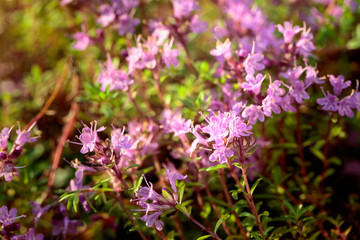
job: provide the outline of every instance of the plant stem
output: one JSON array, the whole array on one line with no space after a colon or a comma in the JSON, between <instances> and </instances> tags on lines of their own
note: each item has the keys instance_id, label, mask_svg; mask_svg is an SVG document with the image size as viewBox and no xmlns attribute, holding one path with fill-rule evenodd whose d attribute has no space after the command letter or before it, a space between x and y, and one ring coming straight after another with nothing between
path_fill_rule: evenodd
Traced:
<instances>
[{"instance_id":1,"label":"plant stem","mask_svg":"<svg viewBox=\"0 0 360 240\"><path fill-rule=\"evenodd\" d=\"M153 74L155 82L155 85L157 89L159 97L161 101L164 108L167 109L169 108L166 103L164 97L163 93L161 89L160 81L159 80L159 76L157 71L154 71Z\"/></svg>"},{"instance_id":2,"label":"plant stem","mask_svg":"<svg viewBox=\"0 0 360 240\"><path fill-rule=\"evenodd\" d=\"M244 138L240 137L237 142L239 153L240 162L242 167L242 173L244 180L247 194L246 196L245 191L243 188L244 196L245 200L248 202L250 209L255 218L258 227L261 235L262 236L264 232L263 231L259 217L254 203L253 198L246 174L246 170L244 162L245 162L245 156L243 150L243 139ZM242 188L242 185L239 179L234 171L234 167L231 163L229 158L227 158L227 163L229 167L232 176L239 187Z\"/></svg>"},{"instance_id":3,"label":"plant stem","mask_svg":"<svg viewBox=\"0 0 360 240\"><path fill-rule=\"evenodd\" d=\"M264 234L259 217L254 202L250 187L248 181L247 177L246 172L245 166L243 161L241 161L242 169L242 173L244 180L246 188L247 194L248 194L248 198L251 210L252 210L253 214L254 215L260 232L261 236Z\"/></svg>"},{"instance_id":4,"label":"plant stem","mask_svg":"<svg viewBox=\"0 0 360 240\"><path fill-rule=\"evenodd\" d=\"M334 112L331 112L328 122L327 127L327 131L324 138L325 139L325 143L323 153L324 157L323 162L323 168L321 176L321 179L319 187L320 187L320 191L323 192L323 186L325 179L326 176L325 176L327 169L329 165L328 157L329 139L329 134L330 136L332 118L334 114Z\"/></svg>"},{"instance_id":5,"label":"plant stem","mask_svg":"<svg viewBox=\"0 0 360 240\"><path fill-rule=\"evenodd\" d=\"M173 214L173 220L174 218L176 228L180 236L180 239L182 240L186 240L183 232L181 226L177 213L176 212L174 216Z\"/></svg>"},{"instance_id":6,"label":"plant stem","mask_svg":"<svg viewBox=\"0 0 360 240\"><path fill-rule=\"evenodd\" d=\"M129 98L133 104L138 113L143 117L146 118L146 115L145 114L140 108L136 102L136 101L132 95L131 89L129 86L128 90L128 94Z\"/></svg>"},{"instance_id":7,"label":"plant stem","mask_svg":"<svg viewBox=\"0 0 360 240\"><path fill-rule=\"evenodd\" d=\"M227 187L225 180L224 172L223 169L219 169L219 173L222 186L227 201L231 208L233 207L233 205L232 200ZM232 212L236 220L237 225L239 228L241 233L245 239L249 239L248 238L246 234L246 231L243 226L240 219L235 210L232 211Z\"/></svg>"},{"instance_id":8,"label":"plant stem","mask_svg":"<svg viewBox=\"0 0 360 240\"><path fill-rule=\"evenodd\" d=\"M207 174L204 172L198 172L200 180L201 180L204 186L206 194L211 198L213 197L206 180L205 174ZM214 202L210 200L211 201L209 201L216 214L219 219L221 218L221 214L215 202ZM223 227L225 232L228 236L230 236L232 235L225 221L223 221L222 224ZM194 161L195 164L198 170L201 168L198 162ZM199 197L201 200L202 202L202 198L200 194ZM208 220L207 218L206 220L208 225L209 225Z\"/></svg>"},{"instance_id":9,"label":"plant stem","mask_svg":"<svg viewBox=\"0 0 360 240\"><path fill-rule=\"evenodd\" d=\"M303 148L302 144L301 129L301 119L300 106L297 102L296 104L296 133L297 145L300 159L301 163L301 173L303 178L306 183L307 181L307 177L306 166L304 156Z\"/></svg>"},{"instance_id":10,"label":"plant stem","mask_svg":"<svg viewBox=\"0 0 360 240\"><path fill-rule=\"evenodd\" d=\"M217 239L218 240L222 240L218 235L214 233L211 229L207 228L195 219L189 215L185 215L184 213L185 216L199 227L204 231L208 232L209 234L213 236L213 238Z\"/></svg>"}]
</instances>

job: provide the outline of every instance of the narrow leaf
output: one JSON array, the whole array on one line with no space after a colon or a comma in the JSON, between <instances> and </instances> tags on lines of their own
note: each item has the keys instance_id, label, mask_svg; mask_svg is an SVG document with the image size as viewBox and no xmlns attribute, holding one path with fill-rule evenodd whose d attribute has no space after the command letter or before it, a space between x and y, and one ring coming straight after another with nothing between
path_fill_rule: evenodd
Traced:
<instances>
[{"instance_id":1,"label":"narrow leaf","mask_svg":"<svg viewBox=\"0 0 360 240\"><path fill-rule=\"evenodd\" d=\"M223 222L231 216L228 214L226 214L224 215L217 221L214 231L216 233L218 229L222 223Z\"/></svg>"}]
</instances>

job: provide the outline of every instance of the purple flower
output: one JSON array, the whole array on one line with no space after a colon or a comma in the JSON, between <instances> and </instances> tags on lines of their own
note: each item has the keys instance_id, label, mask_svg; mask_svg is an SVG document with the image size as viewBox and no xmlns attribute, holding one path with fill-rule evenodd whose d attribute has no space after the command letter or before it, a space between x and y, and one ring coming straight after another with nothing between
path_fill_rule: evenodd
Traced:
<instances>
[{"instance_id":1,"label":"purple flower","mask_svg":"<svg viewBox=\"0 0 360 240\"><path fill-rule=\"evenodd\" d=\"M317 84L321 84L325 83L324 77L318 78L320 77L317 77L318 72L315 67L309 66L306 67L305 85L308 85L312 83L313 82Z\"/></svg>"},{"instance_id":2,"label":"purple flower","mask_svg":"<svg viewBox=\"0 0 360 240\"><path fill-rule=\"evenodd\" d=\"M209 146L207 142L198 132L198 131L202 131L200 126L198 125L191 130L191 134L192 133L195 135L196 139L192 142L191 146L187 151L190 155L190 157L195 150L198 144L201 144L205 146Z\"/></svg>"},{"instance_id":3,"label":"purple flower","mask_svg":"<svg viewBox=\"0 0 360 240\"><path fill-rule=\"evenodd\" d=\"M339 115L342 116L346 115L347 117L351 118L355 115L354 114L351 108L351 96L346 96L348 97L345 97L339 101L338 108Z\"/></svg>"},{"instance_id":4,"label":"purple flower","mask_svg":"<svg viewBox=\"0 0 360 240\"><path fill-rule=\"evenodd\" d=\"M178 191L177 187L175 183L176 180L183 180L187 178L187 175L184 175L186 176L180 174L173 165L171 165L167 168L168 167L165 167L171 187L173 191L173 193L177 193ZM177 197L176 200L178 200Z\"/></svg>"},{"instance_id":5,"label":"purple flower","mask_svg":"<svg viewBox=\"0 0 360 240\"><path fill-rule=\"evenodd\" d=\"M76 41L76 42L73 46L74 49L79 50L81 51L86 49L91 42L91 40L90 36L83 32L78 32L73 35L73 37Z\"/></svg>"},{"instance_id":6,"label":"purple flower","mask_svg":"<svg viewBox=\"0 0 360 240\"><path fill-rule=\"evenodd\" d=\"M40 233L41 234L35 234L35 230L32 228L31 227L27 233L23 235L17 236L12 237L11 240L43 240L44 236L44 235Z\"/></svg>"},{"instance_id":7,"label":"purple flower","mask_svg":"<svg viewBox=\"0 0 360 240\"><path fill-rule=\"evenodd\" d=\"M114 129L111 134L111 146L116 156L120 156L123 150L131 149L133 145L131 137L128 135L124 135L125 130L125 126L123 129Z\"/></svg>"},{"instance_id":8,"label":"purple flower","mask_svg":"<svg viewBox=\"0 0 360 240\"><path fill-rule=\"evenodd\" d=\"M263 55L259 53L254 53L255 45L255 43L253 43L253 46L252 51L245 60L243 65L244 65L246 73L249 75L254 75L256 69L258 71L263 70L265 66L261 63L260 63L263 58Z\"/></svg>"},{"instance_id":9,"label":"purple flower","mask_svg":"<svg viewBox=\"0 0 360 240\"><path fill-rule=\"evenodd\" d=\"M198 15L194 15L191 20L190 23L190 28L193 33L198 34L206 31L208 27L208 23L204 21L201 21L199 16Z\"/></svg>"},{"instance_id":10,"label":"purple flower","mask_svg":"<svg viewBox=\"0 0 360 240\"><path fill-rule=\"evenodd\" d=\"M126 58L129 63L129 73L131 74L133 73L135 69L141 69L145 68L152 69L156 66L156 62L155 55L157 54L158 48L157 43L155 39L151 38L146 42L145 42L143 46L140 42L140 37L138 37L137 42L137 47L131 47L128 51L128 57ZM144 49L145 46L148 49Z\"/></svg>"},{"instance_id":11,"label":"purple flower","mask_svg":"<svg viewBox=\"0 0 360 240\"><path fill-rule=\"evenodd\" d=\"M172 38L168 44L167 42L163 45L163 49L162 58L165 64L169 69L170 67L170 65L177 66L179 61L178 60L177 58L179 54L179 50L177 49L171 49L171 48L173 44L174 39Z\"/></svg>"},{"instance_id":12,"label":"purple flower","mask_svg":"<svg viewBox=\"0 0 360 240\"><path fill-rule=\"evenodd\" d=\"M270 117L272 114L272 112L278 114L282 111L281 110L278 104L279 104L280 100L281 102L281 97L277 97L273 95L267 95L262 101L262 108L265 115L265 116Z\"/></svg>"},{"instance_id":13,"label":"purple flower","mask_svg":"<svg viewBox=\"0 0 360 240\"><path fill-rule=\"evenodd\" d=\"M295 35L303 29L298 26L295 26L293 27L292 23L291 23L287 21L284 24L284 26L280 25L281 24L276 25L280 33L281 32L283 35L285 44L286 43L290 43Z\"/></svg>"},{"instance_id":14,"label":"purple flower","mask_svg":"<svg viewBox=\"0 0 360 240\"><path fill-rule=\"evenodd\" d=\"M132 84L133 80L130 79L125 71L120 70L116 70L112 62L110 55L108 55L107 58L107 62L105 66L103 67L98 79L98 82L102 85L101 87L101 91L105 91L106 87L109 86L109 89L112 90L121 89L122 91L126 91L128 90L128 86Z\"/></svg>"},{"instance_id":15,"label":"purple flower","mask_svg":"<svg viewBox=\"0 0 360 240\"><path fill-rule=\"evenodd\" d=\"M88 126L84 125L84 128L83 128L81 133L80 136L77 136L81 143L74 142L68 141L75 144L82 145L82 147L80 151L83 154L94 151L95 145L98 140L97 132L101 132L101 131L105 130L105 127L101 127L98 129L96 129L97 125L97 121L93 121L96 123L90 122L91 126L90 129Z\"/></svg>"},{"instance_id":16,"label":"purple flower","mask_svg":"<svg viewBox=\"0 0 360 240\"><path fill-rule=\"evenodd\" d=\"M198 9L198 5L196 1L197 0L172 0L172 2L174 10L174 14L175 18L177 18L188 17L192 11Z\"/></svg>"},{"instance_id":17,"label":"purple flower","mask_svg":"<svg viewBox=\"0 0 360 240\"><path fill-rule=\"evenodd\" d=\"M70 182L70 191L78 191L85 190L90 188L90 186L83 186L81 181L79 181L76 179L72 179ZM90 207L88 203L84 194L88 194L86 193L80 193L79 196L79 202L82 207L83 205L84 210L89 213L90 211Z\"/></svg>"},{"instance_id":18,"label":"purple flower","mask_svg":"<svg viewBox=\"0 0 360 240\"><path fill-rule=\"evenodd\" d=\"M322 109L326 111L337 111L338 109L339 101L337 96L336 95L332 95L328 91L326 95L322 87L321 88L323 92L325 97L323 98L319 98L317 99L317 103L322 106Z\"/></svg>"},{"instance_id":19,"label":"purple flower","mask_svg":"<svg viewBox=\"0 0 360 240\"><path fill-rule=\"evenodd\" d=\"M346 81L343 75L338 75L338 77L336 77L333 75L329 75L329 80L332 86L333 86L333 90L335 95L338 96L341 94L342 90L347 88L351 85L351 81L350 80Z\"/></svg>"},{"instance_id":20,"label":"purple flower","mask_svg":"<svg viewBox=\"0 0 360 240\"><path fill-rule=\"evenodd\" d=\"M152 32L151 37L156 39L156 47L162 45L166 39L167 40L169 37L170 33L169 29L160 22L154 21L153 21L149 23L149 28ZM156 55L157 51L157 49L155 52Z\"/></svg>"},{"instance_id":21,"label":"purple flower","mask_svg":"<svg viewBox=\"0 0 360 240\"><path fill-rule=\"evenodd\" d=\"M70 163L71 167L72 167L78 170L75 173L75 177L77 182L82 182L84 174L85 171L94 172L96 172L96 170L92 167L87 166L80 163L77 159L70 162L69 162L64 159L66 162Z\"/></svg>"},{"instance_id":22,"label":"purple flower","mask_svg":"<svg viewBox=\"0 0 360 240\"><path fill-rule=\"evenodd\" d=\"M141 207L141 209L137 209L133 211L144 211L145 215L142 217L140 219L146 222L146 227L151 227L155 225L156 230L161 231L163 228L164 223L158 219L164 212L175 207L178 203L177 189L175 184L175 180L182 180L187 177L181 175L176 172L166 169L172 187L176 192L174 191L172 197L167 189L163 189L163 196L154 191L152 183L147 182L145 178L146 183L147 183L147 187L141 187L136 193L136 199L132 199L131 201L135 201L137 205Z\"/></svg>"},{"instance_id":23,"label":"purple flower","mask_svg":"<svg viewBox=\"0 0 360 240\"><path fill-rule=\"evenodd\" d=\"M302 33L300 38L296 43L297 50L300 55L306 58L312 55L312 51L316 49L312 41L313 37L313 36L310 32L310 27L307 31L305 26L304 25Z\"/></svg>"},{"instance_id":24,"label":"purple flower","mask_svg":"<svg viewBox=\"0 0 360 240\"><path fill-rule=\"evenodd\" d=\"M247 82L243 82L241 85L241 86L244 90L251 91L256 95L260 94L261 89L261 85L263 81L265 78L265 76L260 73L256 75L256 79L253 75L247 75L246 78Z\"/></svg>"},{"instance_id":25,"label":"purple flower","mask_svg":"<svg viewBox=\"0 0 360 240\"><path fill-rule=\"evenodd\" d=\"M229 133L228 142L232 140L235 137L247 136L251 135L251 132L252 126L243 122L243 121L240 117L236 117L234 112L233 111L231 120L229 123Z\"/></svg>"},{"instance_id":26,"label":"purple flower","mask_svg":"<svg viewBox=\"0 0 360 240\"><path fill-rule=\"evenodd\" d=\"M217 48L210 51L210 55L215 56L222 56L226 59L228 60L232 58L231 45L231 41L229 39L225 39L227 40L223 43L222 43L219 41L217 41L216 47Z\"/></svg>"},{"instance_id":27,"label":"purple flower","mask_svg":"<svg viewBox=\"0 0 360 240\"><path fill-rule=\"evenodd\" d=\"M265 118L264 117L264 113L262 110L261 106L257 105L255 105L251 104L250 106L246 107L242 113L242 117L243 117L250 120L248 121L252 124L255 124L257 121L258 120L261 122L263 122Z\"/></svg>"},{"instance_id":28,"label":"purple flower","mask_svg":"<svg viewBox=\"0 0 360 240\"><path fill-rule=\"evenodd\" d=\"M187 121L183 118L179 112L174 112L168 109L166 109L162 114L162 118L161 123L163 126L164 131L169 133L171 132L176 134L173 135L178 136L187 133L191 131L191 120L187 120Z\"/></svg>"},{"instance_id":29,"label":"purple flower","mask_svg":"<svg viewBox=\"0 0 360 240\"><path fill-rule=\"evenodd\" d=\"M228 130L229 123L231 119L228 114L224 113L219 113L221 114L211 116L209 119L203 116L206 121L208 122L208 126L203 127L202 130L205 133L209 134L211 136L205 141L208 142L215 141L216 144L220 145L224 143L223 137L224 139L229 133L229 128Z\"/></svg>"},{"instance_id":30,"label":"purple flower","mask_svg":"<svg viewBox=\"0 0 360 240\"><path fill-rule=\"evenodd\" d=\"M113 7L107 4L103 4L100 6L100 10L101 14L99 18L97 20L98 23L104 27L108 26L111 22L115 20L116 16L115 12Z\"/></svg>"},{"instance_id":31,"label":"purple flower","mask_svg":"<svg viewBox=\"0 0 360 240\"><path fill-rule=\"evenodd\" d=\"M151 226L155 225L155 227L158 231L162 231L164 224L161 220L157 219L162 215L163 212L161 210L150 215L149 216L147 212L143 217L140 218L140 219L146 222L146 226L149 227L153 227Z\"/></svg>"},{"instance_id":32,"label":"purple flower","mask_svg":"<svg viewBox=\"0 0 360 240\"><path fill-rule=\"evenodd\" d=\"M36 122L26 131L21 131L20 125L18 122L18 126L19 128L20 129L16 130L17 135L18 135L14 143L20 147L22 147L25 143L29 142L30 143L35 142L38 137L39 139L39 136L33 137L31 139L30 131L36 123Z\"/></svg>"},{"instance_id":33,"label":"purple flower","mask_svg":"<svg viewBox=\"0 0 360 240\"><path fill-rule=\"evenodd\" d=\"M281 73L281 76L287 79L290 84L294 84L294 82L299 80L300 77L307 69L300 66L298 66L291 69L288 69L288 71L284 73Z\"/></svg>"},{"instance_id":34,"label":"purple flower","mask_svg":"<svg viewBox=\"0 0 360 240\"><path fill-rule=\"evenodd\" d=\"M58 210L53 218L51 222L54 228L52 234L54 236L56 236L62 233L64 237L64 239L67 234L75 234L77 231L76 227L84 225L80 221L76 220L70 220L70 219L65 206L61 205L60 206Z\"/></svg>"},{"instance_id":35,"label":"purple flower","mask_svg":"<svg viewBox=\"0 0 360 240\"><path fill-rule=\"evenodd\" d=\"M0 146L1 150L6 150L8 147L8 140L10 133L12 129L11 127L10 129L5 127L6 128L3 128L0 134Z\"/></svg>"},{"instance_id":36,"label":"purple flower","mask_svg":"<svg viewBox=\"0 0 360 240\"><path fill-rule=\"evenodd\" d=\"M132 33L132 35L135 31L135 27L140 24L140 20L126 13L125 13L120 16L119 17L116 26L118 30L119 35L122 36L128 33Z\"/></svg>"},{"instance_id":37,"label":"purple flower","mask_svg":"<svg viewBox=\"0 0 360 240\"><path fill-rule=\"evenodd\" d=\"M15 222L16 219L23 217L25 217L25 215L17 216L17 209L15 208L10 209L10 211L8 211L8 207L6 206L2 206L0 209L0 223L2 224L2 228L3 228Z\"/></svg>"},{"instance_id":38,"label":"purple flower","mask_svg":"<svg viewBox=\"0 0 360 240\"><path fill-rule=\"evenodd\" d=\"M38 203L36 202L29 202L33 207L32 211L34 218L34 223L38 223L37 222L44 213L48 212L48 211L51 207L51 205L48 205L44 207L40 207L42 206Z\"/></svg>"},{"instance_id":39,"label":"purple flower","mask_svg":"<svg viewBox=\"0 0 360 240\"><path fill-rule=\"evenodd\" d=\"M226 147L227 146L221 145L215 145L214 148L215 148L214 152L210 155L209 160L212 162L219 160L219 164L226 163L227 159L228 158L232 157L234 154L234 152Z\"/></svg>"},{"instance_id":40,"label":"purple flower","mask_svg":"<svg viewBox=\"0 0 360 240\"><path fill-rule=\"evenodd\" d=\"M9 161L3 162L1 160L0 165L1 172L0 173L0 177L4 176L6 182L11 182L13 178L13 175L18 176L18 172L17 168L20 168L18 167L14 167L14 163L11 161Z\"/></svg>"},{"instance_id":41,"label":"purple flower","mask_svg":"<svg viewBox=\"0 0 360 240\"><path fill-rule=\"evenodd\" d=\"M287 112L291 111L293 112L297 110L290 104L293 102L293 101L289 94L287 95L281 99L281 103L280 101L279 104L284 111Z\"/></svg>"},{"instance_id":42,"label":"purple flower","mask_svg":"<svg viewBox=\"0 0 360 240\"><path fill-rule=\"evenodd\" d=\"M305 86L304 82L299 80L296 80L293 85L290 89L288 93L293 97L294 97L296 101L300 104L302 103L304 99L309 99L310 97L308 93L306 92L306 88L309 86Z\"/></svg>"}]
</instances>

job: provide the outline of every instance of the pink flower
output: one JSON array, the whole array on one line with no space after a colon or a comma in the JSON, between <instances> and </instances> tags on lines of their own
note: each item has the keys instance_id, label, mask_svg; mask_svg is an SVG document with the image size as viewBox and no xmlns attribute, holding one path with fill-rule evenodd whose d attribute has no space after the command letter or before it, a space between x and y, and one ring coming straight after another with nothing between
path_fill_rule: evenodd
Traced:
<instances>
[{"instance_id":1,"label":"pink flower","mask_svg":"<svg viewBox=\"0 0 360 240\"><path fill-rule=\"evenodd\" d=\"M73 37L76 41L76 42L73 46L74 49L79 50L81 51L86 49L91 42L90 36L83 32L78 32L73 35Z\"/></svg>"}]
</instances>

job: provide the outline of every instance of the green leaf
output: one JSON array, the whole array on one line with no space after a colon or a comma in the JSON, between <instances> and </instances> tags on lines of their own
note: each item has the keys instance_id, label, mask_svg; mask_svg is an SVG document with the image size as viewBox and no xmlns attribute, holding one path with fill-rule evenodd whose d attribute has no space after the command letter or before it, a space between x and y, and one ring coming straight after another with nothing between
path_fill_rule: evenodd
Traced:
<instances>
[{"instance_id":1,"label":"green leaf","mask_svg":"<svg viewBox=\"0 0 360 240\"><path fill-rule=\"evenodd\" d=\"M267 236L269 232L273 229L274 229L274 226L268 226L264 232L264 234L262 235Z\"/></svg>"},{"instance_id":2,"label":"green leaf","mask_svg":"<svg viewBox=\"0 0 360 240\"><path fill-rule=\"evenodd\" d=\"M98 212L96 210L89 199L86 193L84 195L86 200L90 207L94 212Z\"/></svg>"},{"instance_id":3,"label":"green leaf","mask_svg":"<svg viewBox=\"0 0 360 240\"><path fill-rule=\"evenodd\" d=\"M75 191L71 191L73 192L68 192L61 195L59 201L60 202L61 202L66 199L72 197L73 197L73 195L77 192Z\"/></svg>"},{"instance_id":4,"label":"green leaf","mask_svg":"<svg viewBox=\"0 0 360 240\"><path fill-rule=\"evenodd\" d=\"M263 178L261 178L257 179L257 180L253 185L251 188L251 193L252 195L257 186L260 182L262 179Z\"/></svg>"},{"instance_id":5,"label":"green leaf","mask_svg":"<svg viewBox=\"0 0 360 240\"><path fill-rule=\"evenodd\" d=\"M200 172L205 171L216 171L220 169L227 168L227 164L223 163L225 164L218 164L218 165L206 168L203 168L199 170Z\"/></svg>"},{"instance_id":6,"label":"green leaf","mask_svg":"<svg viewBox=\"0 0 360 240\"><path fill-rule=\"evenodd\" d=\"M175 238L174 237L175 233L174 235L174 230L173 230L169 232L166 237L168 240L174 240Z\"/></svg>"},{"instance_id":7,"label":"green leaf","mask_svg":"<svg viewBox=\"0 0 360 240\"><path fill-rule=\"evenodd\" d=\"M165 190L162 190L162 196L167 200L170 202L173 201L173 197L169 194L167 190L163 189Z\"/></svg>"},{"instance_id":8,"label":"green leaf","mask_svg":"<svg viewBox=\"0 0 360 240\"><path fill-rule=\"evenodd\" d=\"M74 196L73 201L73 205L75 213L77 213L77 208L79 201L79 193L76 193Z\"/></svg>"},{"instance_id":9,"label":"green leaf","mask_svg":"<svg viewBox=\"0 0 360 240\"><path fill-rule=\"evenodd\" d=\"M212 237L212 235L206 235L202 236L198 238L197 239L197 240L201 240L206 239L210 237Z\"/></svg>"},{"instance_id":10,"label":"green leaf","mask_svg":"<svg viewBox=\"0 0 360 240\"><path fill-rule=\"evenodd\" d=\"M185 183L183 182L182 181L178 192L179 198L179 203L181 203L182 202L185 188Z\"/></svg>"},{"instance_id":11,"label":"green leaf","mask_svg":"<svg viewBox=\"0 0 360 240\"><path fill-rule=\"evenodd\" d=\"M222 223L223 222L231 216L228 214L226 214L222 216L217 222L215 226L214 232L216 233L218 229Z\"/></svg>"},{"instance_id":12,"label":"green leaf","mask_svg":"<svg viewBox=\"0 0 360 240\"><path fill-rule=\"evenodd\" d=\"M144 176L142 174L140 177L139 176L137 180L136 180L134 185L132 189L131 187L131 190L134 190L132 191L137 192L139 189L143 180Z\"/></svg>"},{"instance_id":13,"label":"green leaf","mask_svg":"<svg viewBox=\"0 0 360 240\"><path fill-rule=\"evenodd\" d=\"M293 215L295 216L296 214L296 212L294 208L289 202L286 201L284 202L285 204Z\"/></svg>"},{"instance_id":14,"label":"green leaf","mask_svg":"<svg viewBox=\"0 0 360 240\"><path fill-rule=\"evenodd\" d=\"M239 215L239 217L247 217L255 220L255 218L251 213L247 212L241 212Z\"/></svg>"},{"instance_id":15,"label":"green leaf","mask_svg":"<svg viewBox=\"0 0 360 240\"><path fill-rule=\"evenodd\" d=\"M131 168L137 167L141 166L137 164L133 164L128 167L124 169L127 170Z\"/></svg>"},{"instance_id":16,"label":"green leaf","mask_svg":"<svg viewBox=\"0 0 360 240\"><path fill-rule=\"evenodd\" d=\"M261 216L269 216L269 212L267 211L262 212L264 213L259 214L259 218L261 218Z\"/></svg>"},{"instance_id":17,"label":"green leaf","mask_svg":"<svg viewBox=\"0 0 360 240\"><path fill-rule=\"evenodd\" d=\"M179 204L175 206L176 208L177 209L182 213L187 216L190 216L188 211L185 206L181 205L183 204Z\"/></svg>"}]
</instances>

